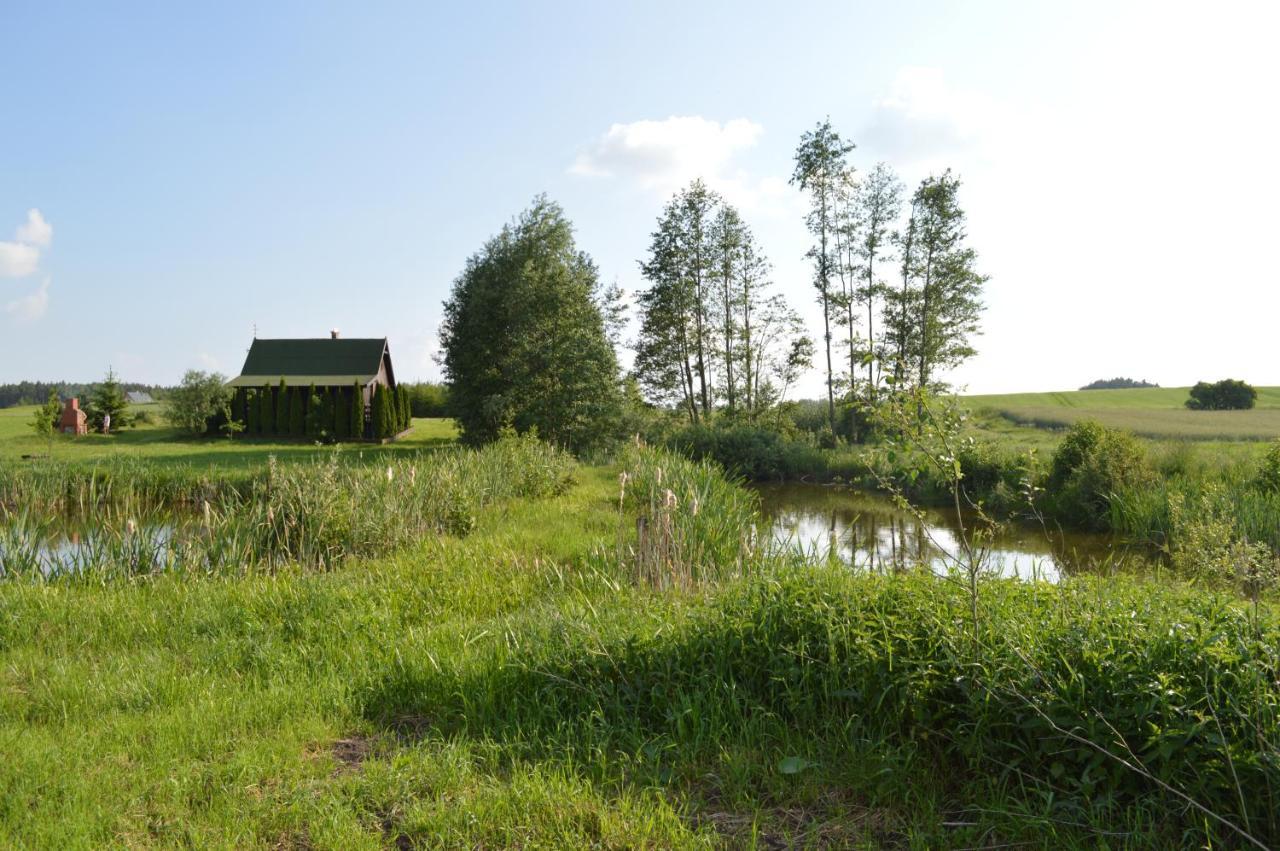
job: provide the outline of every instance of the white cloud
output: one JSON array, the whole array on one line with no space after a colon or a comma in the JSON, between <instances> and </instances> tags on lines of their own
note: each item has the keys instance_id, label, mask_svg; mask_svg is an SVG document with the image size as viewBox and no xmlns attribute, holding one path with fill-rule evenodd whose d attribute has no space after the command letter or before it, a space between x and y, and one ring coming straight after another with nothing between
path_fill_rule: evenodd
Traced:
<instances>
[{"instance_id":1,"label":"white cloud","mask_svg":"<svg viewBox=\"0 0 1280 851\"><path fill-rule=\"evenodd\" d=\"M46 249L51 244L53 232L51 226L44 218L39 209L30 209L27 214L27 222L19 227L16 232L15 238L18 242Z\"/></svg>"},{"instance_id":2,"label":"white cloud","mask_svg":"<svg viewBox=\"0 0 1280 851\"><path fill-rule=\"evenodd\" d=\"M216 371L219 367L219 360L208 352L199 352L196 357L199 366L206 371Z\"/></svg>"},{"instance_id":3,"label":"white cloud","mask_svg":"<svg viewBox=\"0 0 1280 851\"><path fill-rule=\"evenodd\" d=\"M1000 135L1000 127L1007 125L1005 110L997 101L982 93L958 88L950 84L941 70L927 67L905 67L898 72L888 96L873 102L871 119L858 138L879 156L901 165L909 163L926 163L980 152L987 141Z\"/></svg>"},{"instance_id":4,"label":"white cloud","mask_svg":"<svg viewBox=\"0 0 1280 851\"><path fill-rule=\"evenodd\" d=\"M19 321L26 322L32 322L41 318L48 310L50 281L47 277L35 291L27 295L8 302L4 311Z\"/></svg>"},{"instance_id":5,"label":"white cloud","mask_svg":"<svg viewBox=\"0 0 1280 851\"><path fill-rule=\"evenodd\" d=\"M581 176L628 179L646 190L664 195L670 194L698 177L739 207L751 210L789 200L794 193L783 178L758 178L741 168L734 168L734 158L755 146L763 131L762 125L745 118L733 119L723 123L700 116L673 116L662 120L641 120L629 123L616 123L578 154L568 171Z\"/></svg>"},{"instance_id":6,"label":"white cloud","mask_svg":"<svg viewBox=\"0 0 1280 851\"><path fill-rule=\"evenodd\" d=\"M27 221L16 229L14 241L0 241L0 277L12 277L17 278L29 276L37 271L42 250L48 248L52 240L52 228L37 209L30 209L27 214Z\"/></svg>"},{"instance_id":7,"label":"white cloud","mask_svg":"<svg viewBox=\"0 0 1280 851\"><path fill-rule=\"evenodd\" d=\"M734 119L723 124L700 116L673 116L663 120L642 120L626 124L613 124L606 133L579 154L570 169L574 174L609 177L624 176L636 179L644 186L663 190L678 186L698 177L706 178L721 173L736 152L753 146L764 128L748 119Z\"/></svg>"},{"instance_id":8,"label":"white cloud","mask_svg":"<svg viewBox=\"0 0 1280 851\"><path fill-rule=\"evenodd\" d=\"M10 242L0 241L0 276L7 277L25 277L35 272L38 268L40 253L38 249L32 246L16 242Z\"/></svg>"}]
</instances>

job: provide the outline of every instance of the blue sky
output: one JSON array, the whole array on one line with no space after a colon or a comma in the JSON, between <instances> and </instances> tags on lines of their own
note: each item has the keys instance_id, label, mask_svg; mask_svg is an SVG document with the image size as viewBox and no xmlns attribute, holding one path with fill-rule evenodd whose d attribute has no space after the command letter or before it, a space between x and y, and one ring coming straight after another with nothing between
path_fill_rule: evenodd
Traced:
<instances>
[{"instance_id":1,"label":"blue sky","mask_svg":"<svg viewBox=\"0 0 1280 851\"><path fill-rule=\"evenodd\" d=\"M860 169L886 159L910 182L947 165L961 173L973 242L991 279L980 355L953 377L974 391L1062 389L1121 372L1171 385L1227 375L1280 385L1280 362L1270 345L1280 294L1271 248L1274 226L1277 61L1267 40L1278 22L1270 5L965 3L831 4L691 3L666 4L333 4L306 3L0 4L0 379L95 379L110 365L131 381L173 382L189 367L237 373L251 335L315 337L336 326L349 336L389 336L400 377L437 378L432 356L441 303L466 257L541 191L562 203L604 276L633 291L643 285L636 268L665 195L699 175L741 207L774 263L778 286L817 323L803 254L802 201L785 183L798 135L826 115L854 143ZM817 393L816 373L801 389Z\"/></svg>"}]
</instances>

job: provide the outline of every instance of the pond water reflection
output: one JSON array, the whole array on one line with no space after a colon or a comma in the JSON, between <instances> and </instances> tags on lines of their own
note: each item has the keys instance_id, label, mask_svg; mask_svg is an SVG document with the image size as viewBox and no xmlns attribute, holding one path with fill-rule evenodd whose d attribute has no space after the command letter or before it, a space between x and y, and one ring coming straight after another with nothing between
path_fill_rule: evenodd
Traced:
<instances>
[{"instance_id":1,"label":"pond water reflection","mask_svg":"<svg viewBox=\"0 0 1280 851\"><path fill-rule=\"evenodd\" d=\"M885 496L840 487L809 484L768 484L756 486L775 545L796 548L819 559L834 558L858 568L887 572L925 565L944 573L960 553L958 523L953 513L927 508L922 519L898 507ZM1055 582L1064 574L1110 567L1138 556L1137 552L1114 540L1111 536L1010 525L990 540L988 570L999 575Z\"/></svg>"}]
</instances>

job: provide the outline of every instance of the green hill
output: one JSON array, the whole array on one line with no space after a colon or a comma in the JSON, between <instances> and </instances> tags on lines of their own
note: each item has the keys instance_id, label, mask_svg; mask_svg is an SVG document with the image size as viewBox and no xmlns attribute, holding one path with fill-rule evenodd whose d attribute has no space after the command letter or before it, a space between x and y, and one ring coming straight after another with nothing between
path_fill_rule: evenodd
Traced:
<instances>
[{"instance_id":1,"label":"green hill","mask_svg":"<svg viewBox=\"0 0 1280 851\"><path fill-rule=\"evenodd\" d=\"M1093 419L1152 438L1208 440L1268 440L1280 437L1280 387L1258 387L1257 408L1246 411L1189 411L1184 406L1190 387L1073 391L964 396L960 399L975 412L990 412L1019 425L1053 429L1064 428L1081 419Z\"/></svg>"}]
</instances>

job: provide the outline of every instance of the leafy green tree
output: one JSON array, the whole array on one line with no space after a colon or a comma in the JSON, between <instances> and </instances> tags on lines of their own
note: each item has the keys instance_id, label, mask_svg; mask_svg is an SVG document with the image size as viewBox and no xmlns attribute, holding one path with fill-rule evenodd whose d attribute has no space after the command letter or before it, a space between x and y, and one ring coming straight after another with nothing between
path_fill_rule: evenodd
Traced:
<instances>
[{"instance_id":1,"label":"leafy green tree","mask_svg":"<svg viewBox=\"0 0 1280 851\"><path fill-rule=\"evenodd\" d=\"M723 200L698 179L667 202L651 239L649 255L641 264L641 271L652 286L640 296L641 326L637 349L637 374L649 395L658 402L682 398L692 423L710 414L714 400L712 365L717 346L713 339L717 324L710 318L714 288L712 279L715 270L714 219Z\"/></svg>"},{"instance_id":2,"label":"leafy green tree","mask_svg":"<svg viewBox=\"0 0 1280 851\"><path fill-rule=\"evenodd\" d=\"M270 385L264 385L259 393L260 410L259 415L259 424L262 435L273 435L277 434L275 418L276 405Z\"/></svg>"},{"instance_id":3,"label":"leafy green tree","mask_svg":"<svg viewBox=\"0 0 1280 851\"><path fill-rule=\"evenodd\" d=\"M1189 410L1244 410L1251 409L1256 405L1257 392L1255 388L1241 380L1226 379L1212 384L1202 381L1197 383L1190 391L1190 398L1186 400L1185 405Z\"/></svg>"},{"instance_id":4,"label":"leafy green tree","mask_svg":"<svg viewBox=\"0 0 1280 851\"><path fill-rule=\"evenodd\" d=\"M164 414L166 421L178 429L192 435L202 435L218 427L214 423L228 410L231 395L224 375L189 369L184 375L180 385L169 393L164 402Z\"/></svg>"},{"instance_id":5,"label":"leafy green tree","mask_svg":"<svg viewBox=\"0 0 1280 851\"><path fill-rule=\"evenodd\" d=\"M975 354L970 338L978 332L978 319L982 309L981 290L987 279L976 271L976 252L966 245L965 214L958 202L959 180L946 171L942 176L925 178L913 197L914 245L913 265L909 272L919 284L918 297L912 301L916 309L915 326L916 384L921 387L935 387L937 371L955 366Z\"/></svg>"},{"instance_id":6,"label":"leafy green tree","mask_svg":"<svg viewBox=\"0 0 1280 851\"><path fill-rule=\"evenodd\" d=\"M446 304L441 339L451 400L465 442L474 444L493 440L508 425L522 433L530 431L578 451L616 439L622 411L616 355L608 338L600 302L605 296L592 259L574 245L572 227L559 206L539 196L530 207L469 259Z\"/></svg>"},{"instance_id":7,"label":"leafy green tree","mask_svg":"<svg viewBox=\"0 0 1280 851\"><path fill-rule=\"evenodd\" d=\"M862 355L865 362L868 400L874 405L878 391L881 362L884 355L882 347L878 346L875 319L888 286L880 277L878 264L893 258L885 256L891 245L892 228L901 214L903 185L888 165L881 161L852 192L852 208L846 224L853 265L851 271L860 275L862 281L854 293L854 300L865 307L867 351ZM851 382L856 365L856 352L850 351Z\"/></svg>"},{"instance_id":8,"label":"leafy green tree","mask_svg":"<svg viewBox=\"0 0 1280 851\"><path fill-rule=\"evenodd\" d=\"M289 403L288 434L293 437L302 437L306 434L305 405L305 397L302 388L294 387L288 389Z\"/></svg>"},{"instance_id":9,"label":"leafy green tree","mask_svg":"<svg viewBox=\"0 0 1280 851\"><path fill-rule=\"evenodd\" d=\"M290 422L290 406L289 391L284 378L281 377L275 396L276 408L274 418L278 433L287 436L290 432L289 426Z\"/></svg>"},{"instance_id":10,"label":"leafy green tree","mask_svg":"<svg viewBox=\"0 0 1280 851\"><path fill-rule=\"evenodd\" d=\"M48 446L47 453L51 455L53 438L57 432L57 428L63 406L56 390L50 389L46 401L34 411L31 425L37 436L46 438Z\"/></svg>"},{"instance_id":11,"label":"leafy green tree","mask_svg":"<svg viewBox=\"0 0 1280 851\"><path fill-rule=\"evenodd\" d=\"M837 270L837 259L834 255L837 224L837 195L849 181L851 172L847 156L856 146L844 142L827 120L818 124L814 130L804 133L795 154L795 166L791 182L809 195L810 210L806 218L806 225L816 241L807 254L814 262L814 285L818 292L823 315L828 397L828 415L830 427L835 430L835 376L832 357L832 317L839 303L832 288L832 276Z\"/></svg>"},{"instance_id":12,"label":"leafy green tree","mask_svg":"<svg viewBox=\"0 0 1280 851\"><path fill-rule=\"evenodd\" d=\"M109 416L110 432L116 432L129 426L132 421L127 412L129 404L127 397L113 370L109 368L105 379L93 389L86 410L87 420L93 431L101 431Z\"/></svg>"},{"instance_id":13,"label":"leafy green tree","mask_svg":"<svg viewBox=\"0 0 1280 851\"><path fill-rule=\"evenodd\" d=\"M365 435L365 408L363 396L363 389L358 382L354 382L352 390L350 414L351 418L349 432L353 439L363 439Z\"/></svg>"}]
</instances>

